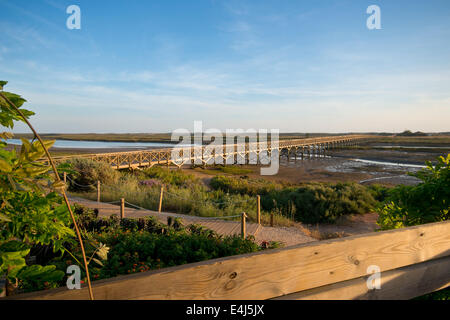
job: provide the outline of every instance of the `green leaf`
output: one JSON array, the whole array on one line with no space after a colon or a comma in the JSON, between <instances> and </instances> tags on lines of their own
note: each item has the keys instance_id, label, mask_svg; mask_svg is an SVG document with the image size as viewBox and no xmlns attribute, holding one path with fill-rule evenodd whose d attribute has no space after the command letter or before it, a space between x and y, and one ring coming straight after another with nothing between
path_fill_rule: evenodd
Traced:
<instances>
[{"instance_id":1,"label":"green leaf","mask_svg":"<svg viewBox=\"0 0 450 320\"><path fill-rule=\"evenodd\" d=\"M7 81L6 81L0 80L0 90L3 90L3 87L9 82Z\"/></svg>"},{"instance_id":2,"label":"green leaf","mask_svg":"<svg viewBox=\"0 0 450 320\"><path fill-rule=\"evenodd\" d=\"M0 245L0 251L5 252L10 252L23 251L28 249L28 246L24 243L20 241L14 240L10 240L12 241L8 241Z\"/></svg>"},{"instance_id":3,"label":"green leaf","mask_svg":"<svg viewBox=\"0 0 450 320\"><path fill-rule=\"evenodd\" d=\"M11 165L4 160L2 159L0 159L0 171L6 172L8 173L12 171L12 169Z\"/></svg>"},{"instance_id":4,"label":"green leaf","mask_svg":"<svg viewBox=\"0 0 450 320\"><path fill-rule=\"evenodd\" d=\"M39 265L31 265L33 266L28 266L21 269L17 274L17 278L28 281L57 281L61 280L64 276L64 272L60 270L56 270L56 266L52 265L43 266Z\"/></svg>"},{"instance_id":5,"label":"green leaf","mask_svg":"<svg viewBox=\"0 0 450 320\"><path fill-rule=\"evenodd\" d=\"M7 97L17 108L20 108L26 101L25 99L20 96L20 95L8 92L3 92L3 95ZM7 104L6 106L10 108L12 107L6 102ZM15 114L15 111L14 112Z\"/></svg>"},{"instance_id":6,"label":"green leaf","mask_svg":"<svg viewBox=\"0 0 450 320\"><path fill-rule=\"evenodd\" d=\"M103 263L99 260L95 258L92 258L92 260L101 266L103 266Z\"/></svg>"},{"instance_id":7,"label":"green leaf","mask_svg":"<svg viewBox=\"0 0 450 320\"><path fill-rule=\"evenodd\" d=\"M11 222L11 219L5 215L0 213L0 220L2 221Z\"/></svg>"}]
</instances>

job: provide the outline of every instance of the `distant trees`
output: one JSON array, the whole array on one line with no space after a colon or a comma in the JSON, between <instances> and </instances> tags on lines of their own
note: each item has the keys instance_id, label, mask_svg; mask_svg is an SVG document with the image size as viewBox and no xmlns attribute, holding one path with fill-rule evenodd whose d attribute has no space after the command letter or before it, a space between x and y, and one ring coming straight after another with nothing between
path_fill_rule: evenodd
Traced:
<instances>
[{"instance_id":1,"label":"distant trees","mask_svg":"<svg viewBox=\"0 0 450 320\"><path fill-rule=\"evenodd\" d=\"M401 133L400 133L395 136L427 136L428 134L419 131L413 132L409 130L406 130Z\"/></svg>"}]
</instances>

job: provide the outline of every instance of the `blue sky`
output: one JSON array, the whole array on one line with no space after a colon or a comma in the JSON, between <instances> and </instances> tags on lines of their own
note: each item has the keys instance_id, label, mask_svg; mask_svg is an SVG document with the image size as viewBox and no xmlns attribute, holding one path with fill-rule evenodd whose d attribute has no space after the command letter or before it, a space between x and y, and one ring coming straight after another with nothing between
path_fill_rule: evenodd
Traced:
<instances>
[{"instance_id":1,"label":"blue sky","mask_svg":"<svg viewBox=\"0 0 450 320\"><path fill-rule=\"evenodd\" d=\"M204 128L279 129L283 132L350 132L419 130L424 131L450 131L450 0L413 1L318 0L300 1L150 1L138 0L114 1L0 0L0 80L9 80L7 90L23 95L29 101L27 106L38 114L31 119L40 132L167 132L179 128L193 129L193 120L202 120ZM367 7L373 3L381 8L381 30L370 30L366 27ZM68 30L66 8L74 3L81 8L81 30ZM14 132L26 132L24 126L18 126Z\"/></svg>"}]
</instances>

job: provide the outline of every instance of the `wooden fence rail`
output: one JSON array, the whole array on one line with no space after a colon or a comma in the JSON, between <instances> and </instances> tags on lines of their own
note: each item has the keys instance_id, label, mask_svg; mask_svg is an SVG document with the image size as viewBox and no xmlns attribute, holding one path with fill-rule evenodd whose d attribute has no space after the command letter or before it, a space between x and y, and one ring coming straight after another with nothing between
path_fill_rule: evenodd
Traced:
<instances>
[{"instance_id":1,"label":"wooden fence rail","mask_svg":"<svg viewBox=\"0 0 450 320\"><path fill-rule=\"evenodd\" d=\"M450 221L324 241L320 241L279 249L223 258L109 279L93 282L93 291L96 299L274 299L408 299L440 289L450 285ZM52 290L19 295L11 298L20 299L88 299L87 289L73 290L60 288ZM367 268L377 266L381 272L381 289L369 289L366 282L370 275Z\"/></svg>"}]
</instances>

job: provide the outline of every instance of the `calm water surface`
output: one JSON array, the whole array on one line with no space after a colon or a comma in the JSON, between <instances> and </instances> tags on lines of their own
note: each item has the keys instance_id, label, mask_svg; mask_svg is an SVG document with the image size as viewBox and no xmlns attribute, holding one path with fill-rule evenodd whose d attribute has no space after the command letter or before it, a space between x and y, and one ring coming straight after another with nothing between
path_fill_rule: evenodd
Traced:
<instances>
[{"instance_id":1,"label":"calm water surface","mask_svg":"<svg viewBox=\"0 0 450 320\"><path fill-rule=\"evenodd\" d=\"M176 144L165 143L147 142L125 142L103 141L89 141L67 140L60 140L56 139L53 147L66 148L135 148L140 149L148 147L156 147L160 148L165 147L172 147ZM8 139L7 143L18 145L22 144L20 139Z\"/></svg>"}]
</instances>

